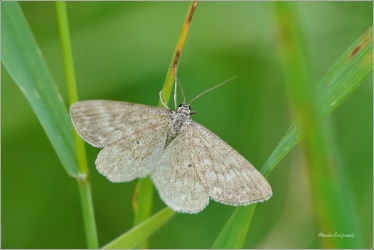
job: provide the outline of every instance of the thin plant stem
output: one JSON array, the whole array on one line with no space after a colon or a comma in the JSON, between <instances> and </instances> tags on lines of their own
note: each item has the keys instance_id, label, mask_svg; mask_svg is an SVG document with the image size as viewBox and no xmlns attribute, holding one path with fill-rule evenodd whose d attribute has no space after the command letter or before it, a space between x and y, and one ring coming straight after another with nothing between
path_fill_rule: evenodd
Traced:
<instances>
[{"instance_id":1,"label":"thin plant stem","mask_svg":"<svg viewBox=\"0 0 374 250\"><path fill-rule=\"evenodd\" d=\"M98 248L98 240L92 199L88 164L83 140L82 140L75 131L74 136L76 145L79 174L77 178L81 202L87 245L90 248ZM62 48L67 86L70 105L78 101L78 96L76 84L72 51L70 39L66 6L65 2L61 1L56 2L58 24L61 38Z\"/></svg>"},{"instance_id":2,"label":"thin plant stem","mask_svg":"<svg viewBox=\"0 0 374 250\"><path fill-rule=\"evenodd\" d=\"M188 33L192 18L196 9L198 3L197 1L193 1L190 6L187 14L186 19L178 40L170 66L168 70L164 84L162 90L162 94L161 96L166 105L169 101L177 71L179 61L184 44ZM154 190L153 185L150 178L149 177L138 180L136 189L134 195L133 201L134 215L135 213L134 222L134 227L149 217L151 213L153 192ZM141 245L142 249L147 247L147 243L145 242ZM160 99L158 106L163 107L161 100Z\"/></svg>"},{"instance_id":3,"label":"thin plant stem","mask_svg":"<svg viewBox=\"0 0 374 250\"><path fill-rule=\"evenodd\" d=\"M169 68L166 77L162 91L162 98L165 103L168 104L172 90L172 89L176 75L178 65L182 51L189 29L194 13L197 7L198 3L197 1L193 1L190 6L189 10L187 14L186 19L178 40L177 45L174 51L173 57ZM158 106L162 107L162 105L160 101Z\"/></svg>"}]
</instances>

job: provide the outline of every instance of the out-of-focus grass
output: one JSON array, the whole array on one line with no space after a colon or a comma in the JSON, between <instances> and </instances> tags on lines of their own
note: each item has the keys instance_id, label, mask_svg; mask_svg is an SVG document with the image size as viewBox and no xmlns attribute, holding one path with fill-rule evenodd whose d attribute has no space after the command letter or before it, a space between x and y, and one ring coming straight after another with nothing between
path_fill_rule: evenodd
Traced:
<instances>
[{"instance_id":1,"label":"out-of-focus grass","mask_svg":"<svg viewBox=\"0 0 374 250\"><path fill-rule=\"evenodd\" d=\"M351 94L368 74L372 72L372 27L340 57L342 58L333 66L336 73L330 70L328 84L319 85L325 89L318 91L320 93L325 93L324 97L317 98L317 92L311 85L305 50L305 44L302 38L302 31L300 27L298 14L294 4L285 3L277 3L277 21L280 38L280 46L282 51L287 85L293 111L300 123L305 139L302 144L305 152L313 199L314 212L319 231L323 234L327 232L346 232L351 231L356 232L355 238L348 241L338 237L325 237L319 236L321 248L362 248L366 246L363 244L361 228L357 223L357 213L352 195L345 186L350 185L342 168L335 159L337 152L333 147L322 119L323 111L332 110L331 106L335 109L347 96ZM347 205L346 200L353 201Z\"/></svg>"},{"instance_id":2,"label":"out-of-focus grass","mask_svg":"<svg viewBox=\"0 0 374 250\"><path fill-rule=\"evenodd\" d=\"M290 94L298 119L290 128L288 132L279 143L266 162L261 171L267 177L275 167L294 147L302 138L306 136L305 144L312 174L310 174L312 189L317 197L314 201L315 211L319 224L320 232L342 232L353 231L358 234L354 240L347 241L337 237L320 237L321 242L320 247L341 248L364 247L361 232L361 228L358 224L354 202L346 204L343 198L352 200L345 174L333 164L339 163L332 157L338 157L337 150L333 150L327 147L325 140L329 139L327 132L323 131L321 119L341 104L362 82L372 71L372 27L352 45L342 55L321 80L319 84L319 89L311 90L303 55L303 46L300 40L300 30L293 25L297 23L297 14L290 4L280 2L277 7L279 29L282 51L284 49L285 73L289 83ZM211 248L242 248L245 238L257 205L253 205L249 207L240 207L236 209ZM313 91L318 91L319 95L314 96ZM320 140L309 140L316 137Z\"/></svg>"},{"instance_id":3,"label":"out-of-focus grass","mask_svg":"<svg viewBox=\"0 0 374 250\"><path fill-rule=\"evenodd\" d=\"M181 63L179 74L187 95L193 96L210 86L234 75L238 75L237 80L194 103L194 108L201 114L196 119L231 144L257 167L263 163L288 127L286 104L279 67L270 48L273 47L266 3L202 3L197 12ZM180 28L188 3L68 3L68 9L77 69L77 77L82 99L117 99L153 105L157 101L171 52ZM11 85L9 76L3 71L3 111L3 205L3 243L8 247L58 248L83 247L84 243L81 227L80 210L76 201L75 191L56 169L52 172L50 166L58 164L34 118L23 98ZM348 45L370 26L372 12L368 3L347 4L343 3L307 3L304 8L308 14L302 17L313 51L312 62L319 62L313 66L312 78L319 78ZM344 151L353 152L343 156L343 160L352 166L352 162L360 162L360 167L353 173L349 167L351 181L359 184L354 186L354 197L358 202L360 214L371 217L371 192L359 192L358 185L371 188L371 150L358 150L372 144L365 137L371 130L371 105L365 106L371 98L371 86L368 81L351 98L347 105L342 105L342 110L348 110L356 105L361 108L359 112L352 110L350 114L361 126L354 136L348 137L354 125L347 117L333 116L338 122L337 130L346 140L341 142ZM211 202L208 208L198 215L178 215L151 239L150 247L167 247L200 248L209 247L234 209ZM112 185L92 170L94 202L97 213L98 227L101 242L108 242L132 227L131 197L134 190L134 183ZM304 182L302 178L292 183L287 182L291 163L288 158L282 165L281 171L275 170L269 181L276 192L271 200L258 206L247 242L246 247L259 244L270 235L277 235L271 229L281 216L286 201L294 204L293 218L299 214L297 203L308 199L307 193L302 196L303 200L290 197L286 199L288 187L297 187ZM56 24L45 20L55 20L54 7L47 3L22 3L29 22L64 96L63 76ZM292 230L283 232L296 237L273 238L266 244L277 248L281 242L290 247L317 247L318 232L313 231L313 223L309 223L300 228L292 228L292 222L282 226ZM365 241L370 237L371 223L361 218L366 233ZM51 227L50 221L54 222L52 227L67 232L63 240ZM155 211L165 206L155 193ZM98 150L89 149L89 162L93 163ZM319 17L308 24L308 17ZM311 218L306 209L303 218ZM64 211L63 215L54 211Z\"/></svg>"}]
</instances>

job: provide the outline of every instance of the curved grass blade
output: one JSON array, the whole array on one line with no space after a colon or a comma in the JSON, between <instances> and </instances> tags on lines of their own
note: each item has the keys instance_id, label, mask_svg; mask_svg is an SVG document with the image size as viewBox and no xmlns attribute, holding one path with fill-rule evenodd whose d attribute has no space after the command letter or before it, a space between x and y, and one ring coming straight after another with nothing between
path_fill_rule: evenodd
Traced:
<instances>
[{"instance_id":1,"label":"curved grass blade","mask_svg":"<svg viewBox=\"0 0 374 250\"><path fill-rule=\"evenodd\" d=\"M103 247L105 249L116 249L131 248L135 248L162 226L176 213L169 208L165 208L151 217L134 227L108 244Z\"/></svg>"},{"instance_id":2,"label":"curved grass blade","mask_svg":"<svg viewBox=\"0 0 374 250\"><path fill-rule=\"evenodd\" d=\"M2 7L2 61L5 67L15 82L27 99L34 111L53 146L63 166L70 176L78 176L78 168L76 160L76 153L73 135L73 131L66 107L49 71L39 48L35 40L19 5L17 2L3 2Z\"/></svg>"},{"instance_id":3,"label":"curved grass blade","mask_svg":"<svg viewBox=\"0 0 374 250\"><path fill-rule=\"evenodd\" d=\"M372 72L373 51L373 38L372 26L346 50L324 76L323 76L318 85L317 105L320 105L321 116L326 116L334 110L356 90L367 76ZM244 240L251 222L252 215L249 213L254 213L256 206L253 205L248 207L237 207L213 244L212 248L243 248ZM264 176L268 176L275 167L291 150L295 145L303 139L303 135L299 123L295 122L278 144L260 171ZM240 233L234 234L230 233L233 229ZM241 215L247 213L247 218Z\"/></svg>"},{"instance_id":4,"label":"curved grass blade","mask_svg":"<svg viewBox=\"0 0 374 250\"><path fill-rule=\"evenodd\" d=\"M317 103L321 112L320 116L326 116L332 112L354 92L369 75L372 71L373 49L373 32L371 26L367 31L348 48L321 79L318 84L317 94ZM299 122L295 122L289 129L270 156L264 165L261 171L266 177L273 169L285 156L302 138L301 128Z\"/></svg>"},{"instance_id":5,"label":"curved grass blade","mask_svg":"<svg viewBox=\"0 0 374 250\"><path fill-rule=\"evenodd\" d=\"M212 246L213 249L228 248L241 248L244 244L250 224L256 208L258 204L254 204L249 206L241 207L236 208L233 213L228 220L222 230Z\"/></svg>"}]
</instances>

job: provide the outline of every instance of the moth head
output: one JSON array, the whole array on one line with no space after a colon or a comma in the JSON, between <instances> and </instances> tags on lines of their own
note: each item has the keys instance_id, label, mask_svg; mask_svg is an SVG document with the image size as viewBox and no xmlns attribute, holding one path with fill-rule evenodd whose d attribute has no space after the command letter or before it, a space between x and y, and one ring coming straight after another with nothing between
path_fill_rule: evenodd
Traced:
<instances>
[{"instance_id":1,"label":"moth head","mask_svg":"<svg viewBox=\"0 0 374 250\"><path fill-rule=\"evenodd\" d=\"M191 109L189 105L190 104L188 104L182 103L184 104L180 104L177 109L177 112L182 113L188 116L189 115L197 114L197 112L191 111Z\"/></svg>"}]
</instances>

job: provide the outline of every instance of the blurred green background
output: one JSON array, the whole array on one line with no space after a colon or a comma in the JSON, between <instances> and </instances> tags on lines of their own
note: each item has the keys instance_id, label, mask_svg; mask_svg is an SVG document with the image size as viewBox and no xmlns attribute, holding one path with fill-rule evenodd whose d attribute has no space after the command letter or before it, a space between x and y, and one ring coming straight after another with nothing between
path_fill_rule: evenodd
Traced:
<instances>
[{"instance_id":1,"label":"blurred green background","mask_svg":"<svg viewBox=\"0 0 374 250\"><path fill-rule=\"evenodd\" d=\"M194 119L211 130L235 148L259 170L292 123L280 60L273 3L243 2L201 2L196 11L182 55L178 72L188 100L210 87L233 76L237 78L194 102L192 108L200 113ZM100 99L117 100L154 105L158 104L158 93L161 89L189 4L185 2L67 2L77 81L80 99ZM85 241L78 190L74 179L67 176L38 121L25 98L2 66L2 248L85 248ZM274 195L270 200L258 206L244 247L267 248L318 248L318 230L313 213L304 155L298 146L278 165L269 177ZM353 197L357 210L361 232L367 248L372 248L373 193L372 148L372 77L369 77L356 92L329 117L338 158L343 162ZM303 2L296 3L309 59L311 82L316 83L342 53L372 25L372 2ZM87 146L92 182L93 195L100 245L104 245L133 226L132 197L136 182L113 184L96 172L94 162L99 149ZM150 248L209 248L235 208L211 202L210 206L197 215L178 214L150 238ZM55 2L22 2L21 6L62 95L67 100L61 49L57 24ZM165 206L155 191L154 196L154 213Z\"/></svg>"}]
</instances>

